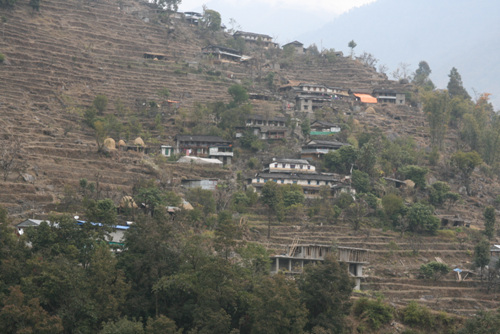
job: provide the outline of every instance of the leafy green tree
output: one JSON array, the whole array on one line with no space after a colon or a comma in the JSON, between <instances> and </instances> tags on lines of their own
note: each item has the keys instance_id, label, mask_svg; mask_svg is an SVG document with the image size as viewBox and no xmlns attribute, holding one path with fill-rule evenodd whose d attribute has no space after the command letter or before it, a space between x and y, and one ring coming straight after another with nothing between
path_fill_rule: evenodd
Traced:
<instances>
[{"instance_id":1,"label":"leafy green tree","mask_svg":"<svg viewBox=\"0 0 500 334\"><path fill-rule=\"evenodd\" d=\"M433 215L434 209L433 207L419 202L412 205L409 209L407 215L409 226L409 230L413 232L422 233L427 233L434 234L439 227L440 221L437 217Z\"/></svg>"},{"instance_id":2,"label":"leafy green tree","mask_svg":"<svg viewBox=\"0 0 500 334\"><path fill-rule=\"evenodd\" d=\"M441 149L443 148L443 144L447 129L448 123L450 118L451 106L449 94L445 91L436 91L426 94L424 101L424 112L426 115L429 122L431 139L431 143Z\"/></svg>"},{"instance_id":3,"label":"leafy green tree","mask_svg":"<svg viewBox=\"0 0 500 334\"><path fill-rule=\"evenodd\" d=\"M495 232L495 225L496 221L495 212L495 208L491 206L487 206L489 207L486 207L483 213L483 214L485 221L485 229L484 233L487 237L487 238L491 240L494 236Z\"/></svg>"},{"instance_id":4,"label":"leafy green tree","mask_svg":"<svg viewBox=\"0 0 500 334\"><path fill-rule=\"evenodd\" d=\"M418 66L419 66L417 70L415 72L412 82L416 85L423 88L424 90L429 91L430 91L434 90L435 86L429 77L432 71L431 70L429 64L425 61L420 61Z\"/></svg>"},{"instance_id":5,"label":"leafy green tree","mask_svg":"<svg viewBox=\"0 0 500 334\"><path fill-rule=\"evenodd\" d=\"M354 55L354 49L357 45L354 40L351 40L348 44L348 46L351 50L351 59L353 59Z\"/></svg>"},{"instance_id":6,"label":"leafy green tree","mask_svg":"<svg viewBox=\"0 0 500 334\"><path fill-rule=\"evenodd\" d=\"M432 205L439 206L443 205L446 202L454 202L460 198L460 195L456 193L450 192L450 186L445 182L439 181L434 182L429 189L429 201Z\"/></svg>"},{"instance_id":7,"label":"leafy green tree","mask_svg":"<svg viewBox=\"0 0 500 334\"><path fill-rule=\"evenodd\" d=\"M450 72L449 77L449 81L447 86L448 92L449 93L451 97L458 96L460 96L468 100L470 100L470 96L467 92L463 86L462 80L461 76L458 71L455 67L453 67Z\"/></svg>"},{"instance_id":8,"label":"leafy green tree","mask_svg":"<svg viewBox=\"0 0 500 334\"><path fill-rule=\"evenodd\" d=\"M405 166L399 169L398 171L402 174L404 178L412 180L415 184L415 186L421 189L425 189L426 185L426 182L425 177L428 173L428 169L427 168L414 165L408 165L410 166Z\"/></svg>"},{"instance_id":9,"label":"leafy green tree","mask_svg":"<svg viewBox=\"0 0 500 334\"><path fill-rule=\"evenodd\" d=\"M19 242L14 230L10 225L7 209L0 205L0 268L1 266L0 275L0 291L6 291L8 286L11 286L19 283L21 279L25 274L24 270L25 268L24 264L28 255L29 250L24 242Z\"/></svg>"},{"instance_id":10,"label":"leafy green tree","mask_svg":"<svg viewBox=\"0 0 500 334\"><path fill-rule=\"evenodd\" d=\"M17 1L18 0L0 0L0 7L12 7Z\"/></svg>"},{"instance_id":11,"label":"leafy green tree","mask_svg":"<svg viewBox=\"0 0 500 334\"><path fill-rule=\"evenodd\" d=\"M268 275L271 262L268 251L260 244L249 242L244 245L245 246L238 249L238 253L241 257L242 262L241 263L242 267L249 271L250 277L255 278Z\"/></svg>"},{"instance_id":12,"label":"leafy green tree","mask_svg":"<svg viewBox=\"0 0 500 334\"><path fill-rule=\"evenodd\" d=\"M353 307L353 312L355 316L361 319L364 323L368 323L371 329L377 330L383 325L387 324L393 319L393 315L394 309L389 305L385 303L382 298L378 298L373 300L363 297L356 301Z\"/></svg>"},{"instance_id":13,"label":"leafy green tree","mask_svg":"<svg viewBox=\"0 0 500 334\"><path fill-rule=\"evenodd\" d=\"M411 301L403 310L402 314L403 322L408 325L415 327L426 328L431 329L434 323L434 319L429 309L424 306L420 306L416 301Z\"/></svg>"},{"instance_id":14,"label":"leafy green tree","mask_svg":"<svg viewBox=\"0 0 500 334\"><path fill-rule=\"evenodd\" d=\"M40 1L41 0L30 0L29 4L33 9L35 11L39 11Z\"/></svg>"},{"instance_id":15,"label":"leafy green tree","mask_svg":"<svg viewBox=\"0 0 500 334\"><path fill-rule=\"evenodd\" d=\"M190 189L186 195L186 200L191 203L196 210L200 210L205 217L216 212L216 203L212 191L199 188L193 188L195 189Z\"/></svg>"},{"instance_id":16,"label":"leafy green tree","mask_svg":"<svg viewBox=\"0 0 500 334\"><path fill-rule=\"evenodd\" d=\"M476 167L482 164L483 161L478 153L474 151L470 152L466 152L458 151L452 155L450 160L451 164L461 175L468 195L470 195L470 180L473 172Z\"/></svg>"},{"instance_id":17,"label":"leafy green tree","mask_svg":"<svg viewBox=\"0 0 500 334\"><path fill-rule=\"evenodd\" d=\"M141 321L136 321L130 320L126 318L120 318L119 320L106 322L103 327L99 334L144 334L144 330L143 325Z\"/></svg>"},{"instance_id":18,"label":"leafy green tree","mask_svg":"<svg viewBox=\"0 0 500 334\"><path fill-rule=\"evenodd\" d=\"M158 317L148 319L146 328L145 329L145 334L182 334L182 329L177 329L175 322L171 319L162 315L156 316Z\"/></svg>"},{"instance_id":19,"label":"leafy green tree","mask_svg":"<svg viewBox=\"0 0 500 334\"><path fill-rule=\"evenodd\" d=\"M91 200L86 203L85 213L88 221L96 223L100 223L106 226L116 225L117 217L117 209L114 203L111 199L105 199L103 200L99 200L97 201Z\"/></svg>"},{"instance_id":20,"label":"leafy green tree","mask_svg":"<svg viewBox=\"0 0 500 334\"><path fill-rule=\"evenodd\" d=\"M356 202L352 203L344 210L344 214L345 218L351 225L354 231L358 231L361 226L362 226L364 218L367 214L366 203L360 199Z\"/></svg>"},{"instance_id":21,"label":"leafy green tree","mask_svg":"<svg viewBox=\"0 0 500 334\"><path fill-rule=\"evenodd\" d=\"M480 268L481 274L481 280L483 276L483 270L485 266L489 264L490 260L490 245L488 241L486 240L482 240L475 246L474 251L474 256L473 261L475 266L479 268Z\"/></svg>"},{"instance_id":22,"label":"leafy green tree","mask_svg":"<svg viewBox=\"0 0 500 334\"><path fill-rule=\"evenodd\" d=\"M359 193L366 193L370 192L371 189L370 178L368 174L362 171L358 170L353 170L351 182L354 189Z\"/></svg>"},{"instance_id":23,"label":"leafy green tree","mask_svg":"<svg viewBox=\"0 0 500 334\"><path fill-rule=\"evenodd\" d=\"M181 2L183 0L152 0L152 2L161 8L170 10L175 12L178 10L178 6Z\"/></svg>"},{"instance_id":24,"label":"leafy green tree","mask_svg":"<svg viewBox=\"0 0 500 334\"><path fill-rule=\"evenodd\" d=\"M271 219L272 215L276 216L280 220L281 220L283 213L284 206L282 193L280 189L278 184L272 181L268 181L262 188L260 200L267 208L268 214L268 240L270 237L271 223Z\"/></svg>"},{"instance_id":25,"label":"leafy green tree","mask_svg":"<svg viewBox=\"0 0 500 334\"><path fill-rule=\"evenodd\" d=\"M210 31L219 31L221 27L221 17L220 13L214 10L206 9L208 8L204 7L203 16L201 22L202 27Z\"/></svg>"},{"instance_id":26,"label":"leafy green tree","mask_svg":"<svg viewBox=\"0 0 500 334\"><path fill-rule=\"evenodd\" d=\"M136 203L143 203L151 216L155 216L154 215L157 209L164 207L168 205L172 206L176 206L180 205L181 201L180 197L176 195L172 192L164 192L155 186L149 186L142 188L140 188L135 196Z\"/></svg>"},{"instance_id":27,"label":"leafy green tree","mask_svg":"<svg viewBox=\"0 0 500 334\"><path fill-rule=\"evenodd\" d=\"M346 323L345 319L349 312L351 305L350 298L354 284L350 277L345 263L340 263L334 258L330 256L325 259L325 261L316 265L306 266L303 274L298 280L298 285L302 296L302 300L309 311L308 322L306 329L311 330L322 330L329 333L343 333L346 328Z\"/></svg>"},{"instance_id":28,"label":"leafy green tree","mask_svg":"<svg viewBox=\"0 0 500 334\"><path fill-rule=\"evenodd\" d=\"M177 272L181 261L179 250L179 242L176 237L170 222L152 218L147 216L143 216L134 223L134 227L126 231L125 236L125 246L122 252L118 256L118 268L122 269L131 283L131 288L127 298L127 302L123 307L126 315L146 319L155 315L157 310L157 305L162 305L165 301L153 293L153 285L162 277L172 275Z\"/></svg>"},{"instance_id":29,"label":"leafy green tree","mask_svg":"<svg viewBox=\"0 0 500 334\"><path fill-rule=\"evenodd\" d=\"M354 202L353 196L351 194L344 192L342 192L338 197L335 202L336 206L337 206L341 209L345 209Z\"/></svg>"},{"instance_id":30,"label":"leafy green tree","mask_svg":"<svg viewBox=\"0 0 500 334\"><path fill-rule=\"evenodd\" d=\"M385 213L388 218L392 220L394 224L398 221L399 216L403 213L405 208L403 200L401 197L393 193L390 193L382 197L382 204Z\"/></svg>"},{"instance_id":31,"label":"leafy green tree","mask_svg":"<svg viewBox=\"0 0 500 334\"><path fill-rule=\"evenodd\" d=\"M307 138L309 137L311 130L311 126L309 118L306 118L301 124L301 128L303 135Z\"/></svg>"},{"instance_id":32,"label":"leafy green tree","mask_svg":"<svg viewBox=\"0 0 500 334\"><path fill-rule=\"evenodd\" d=\"M481 145L481 130L479 125L476 120L472 114L464 114L463 117L461 126L460 131L460 138L473 150L479 150Z\"/></svg>"},{"instance_id":33,"label":"leafy green tree","mask_svg":"<svg viewBox=\"0 0 500 334\"><path fill-rule=\"evenodd\" d=\"M435 280L436 281L442 277L450 272L450 267L443 263L442 263L434 261L426 264L421 265L420 270L420 274L425 278L431 278Z\"/></svg>"},{"instance_id":34,"label":"leafy green tree","mask_svg":"<svg viewBox=\"0 0 500 334\"><path fill-rule=\"evenodd\" d=\"M227 260L235 249L238 244L237 240L241 239L241 231L233 220L230 212L226 211L221 211L218 216L218 223L215 232L214 248L221 256Z\"/></svg>"},{"instance_id":35,"label":"leafy green tree","mask_svg":"<svg viewBox=\"0 0 500 334\"><path fill-rule=\"evenodd\" d=\"M0 331L3 333L31 333L50 334L63 333L64 330L61 319L57 316L51 315L41 307L39 300L35 298L28 300L21 290L19 286L10 287L8 296L1 302L0 317Z\"/></svg>"},{"instance_id":36,"label":"leafy green tree","mask_svg":"<svg viewBox=\"0 0 500 334\"><path fill-rule=\"evenodd\" d=\"M324 160L325 166L329 171L336 172L344 174L350 174L351 170L357 159L358 155L358 152L353 146L349 145L347 146L343 146L339 149L335 151L331 151L324 155Z\"/></svg>"},{"instance_id":37,"label":"leafy green tree","mask_svg":"<svg viewBox=\"0 0 500 334\"><path fill-rule=\"evenodd\" d=\"M233 101L232 101L234 105L239 105L247 101L248 101L249 97L247 91L243 86L238 84L234 84L228 88L228 92L233 99Z\"/></svg>"},{"instance_id":38,"label":"leafy green tree","mask_svg":"<svg viewBox=\"0 0 500 334\"><path fill-rule=\"evenodd\" d=\"M252 323L250 333L298 333L303 333L303 329L307 321L307 309L300 300L300 293L294 281L289 280L281 274L270 277L263 278L261 282L256 286L252 295L254 299L251 304L249 311L249 315Z\"/></svg>"},{"instance_id":39,"label":"leafy green tree","mask_svg":"<svg viewBox=\"0 0 500 334\"><path fill-rule=\"evenodd\" d=\"M303 203L305 199L302 187L296 184L291 184L293 185L285 185L280 187L282 194L283 199L283 203L285 207L290 207L290 206Z\"/></svg>"},{"instance_id":40,"label":"leafy green tree","mask_svg":"<svg viewBox=\"0 0 500 334\"><path fill-rule=\"evenodd\" d=\"M467 319L464 327L460 329L457 333L460 334L496 334L500 332L500 313L497 309L497 311L489 311L491 312L480 311L472 318Z\"/></svg>"},{"instance_id":41,"label":"leafy green tree","mask_svg":"<svg viewBox=\"0 0 500 334\"><path fill-rule=\"evenodd\" d=\"M108 102L108 98L104 95L100 94L96 96L93 101L93 106L97 111L99 114L103 114L107 107Z\"/></svg>"},{"instance_id":42,"label":"leafy green tree","mask_svg":"<svg viewBox=\"0 0 500 334\"><path fill-rule=\"evenodd\" d=\"M377 149L373 143L374 142L367 142L360 148L356 163L360 171L366 172L369 176L375 176L375 167L377 160Z\"/></svg>"}]
</instances>

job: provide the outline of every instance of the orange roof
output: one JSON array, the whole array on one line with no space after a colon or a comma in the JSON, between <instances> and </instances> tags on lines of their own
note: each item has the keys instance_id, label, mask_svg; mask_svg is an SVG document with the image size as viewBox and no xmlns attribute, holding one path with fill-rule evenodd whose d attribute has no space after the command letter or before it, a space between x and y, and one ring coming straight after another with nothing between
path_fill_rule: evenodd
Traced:
<instances>
[{"instance_id":1,"label":"orange roof","mask_svg":"<svg viewBox=\"0 0 500 334\"><path fill-rule=\"evenodd\" d=\"M360 99L362 103L377 103L377 99L374 97L368 94L366 94L354 93L354 95Z\"/></svg>"}]
</instances>

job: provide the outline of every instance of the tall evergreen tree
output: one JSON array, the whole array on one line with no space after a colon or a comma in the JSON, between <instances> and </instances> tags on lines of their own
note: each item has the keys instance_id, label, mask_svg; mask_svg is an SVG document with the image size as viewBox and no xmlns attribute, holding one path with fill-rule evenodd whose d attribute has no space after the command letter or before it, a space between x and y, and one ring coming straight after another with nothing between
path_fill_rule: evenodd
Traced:
<instances>
[{"instance_id":1,"label":"tall evergreen tree","mask_svg":"<svg viewBox=\"0 0 500 334\"><path fill-rule=\"evenodd\" d=\"M455 67L453 67L450 72L449 77L450 78L447 87L449 93L451 97L460 96L468 100L472 99L463 86L462 80L461 76L458 71Z\"/></svg>"}]
</instances>

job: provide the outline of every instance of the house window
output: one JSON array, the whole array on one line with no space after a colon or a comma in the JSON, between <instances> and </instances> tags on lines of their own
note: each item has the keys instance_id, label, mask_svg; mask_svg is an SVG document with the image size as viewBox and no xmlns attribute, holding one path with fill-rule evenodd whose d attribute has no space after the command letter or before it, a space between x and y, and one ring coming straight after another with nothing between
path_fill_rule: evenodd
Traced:
<instances>
[{"instance_id":1,"label":"house window","mask_svg":"<svg viewBox=\"0 0 500 334\"><path fill-rule=\"evenodd\" d=\"M310 166L307 166L307 169L310 170Z\"/></svg>"},{"instance_id":2,"label":"house window","mask_svg":"<svg viewBox=\"0 0 500 334\"><path fill-rule=\"evenodd\" d=\"M297 181L295 180L294 179L293 184L297 184Z\"/></svg>"},{"instance_id":3,"label":"house window","mask_svg":"<svg viewBox=\"0 0 500 334\"><path fill-rule=\"evenodd\" d=\"M308 110L308 106L306 105L303 106L304 110Z\"/></svg>"},{"instance_id":4,"label":"house window","mask_svg":"<svg viewBox=\"0 0 500 334\"><path fill-rule=\"evenodd\" d=\"M295 165L293 164L291 165L290 166L291 169L295 169Z\"/></svg>"},{"instance_id":5,"label":"house window","mask_svg":"<svg viewBox=\"0 0 500 334\"><path fill-rule=\"evenodd\" d=\"M283 178L281 181L282 185L284 182Z\"/></svg>"},{"instance_id":6,"label":"house window","mask_svg":"<svg viewBox=\"0 0 500 334\"><path fill-rule=\"evenodd\" d=\"M320 181L316 181L316 185L319 185L320 183Z\"/></svg>"},{"instance_id":7,"label":"house window","mask_svg":"<svg viewBox=\"0 0 500 334\"><path fill-rule=\"evenodd\" d=\"M274 166L276 168L278 168L278 163L275 163Z\"/></svg>"},{"instance_id":8,"label":"house window","mask_svg":"<svg viewBox=\"0 0 500 334\"><path fill-rule=\"evenodd\" d=\"M310 180L307 181L309 186L311 184L311 180Z\"/></svg>"}]
</instances>

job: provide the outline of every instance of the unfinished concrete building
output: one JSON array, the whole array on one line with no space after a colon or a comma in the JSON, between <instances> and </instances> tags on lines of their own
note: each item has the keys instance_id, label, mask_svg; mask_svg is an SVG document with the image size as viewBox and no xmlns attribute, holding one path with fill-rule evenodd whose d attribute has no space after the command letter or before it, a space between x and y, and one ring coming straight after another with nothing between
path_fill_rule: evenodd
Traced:
<instances>
[{"instance_id":1,"label":"unfinished concrete building","mask_svg":"<svg viewBox=\"0 0 500 334\"><path fill-rule=\"evenodd\" d=\"M355 289L360 289L361 280L363 277L363 265L369 264L369 253L367 249L344 247L338 247L334 248L330 245L310 244L296 244L288 247L285 254L271 256L271 273L274 274L279 272L283 272L289 274L301 274L305 265L317 263L323 261L328 254L335 256L339 262L343 262L347 264L349 273L355 280Z\"/></svg>"}]
</instances>

